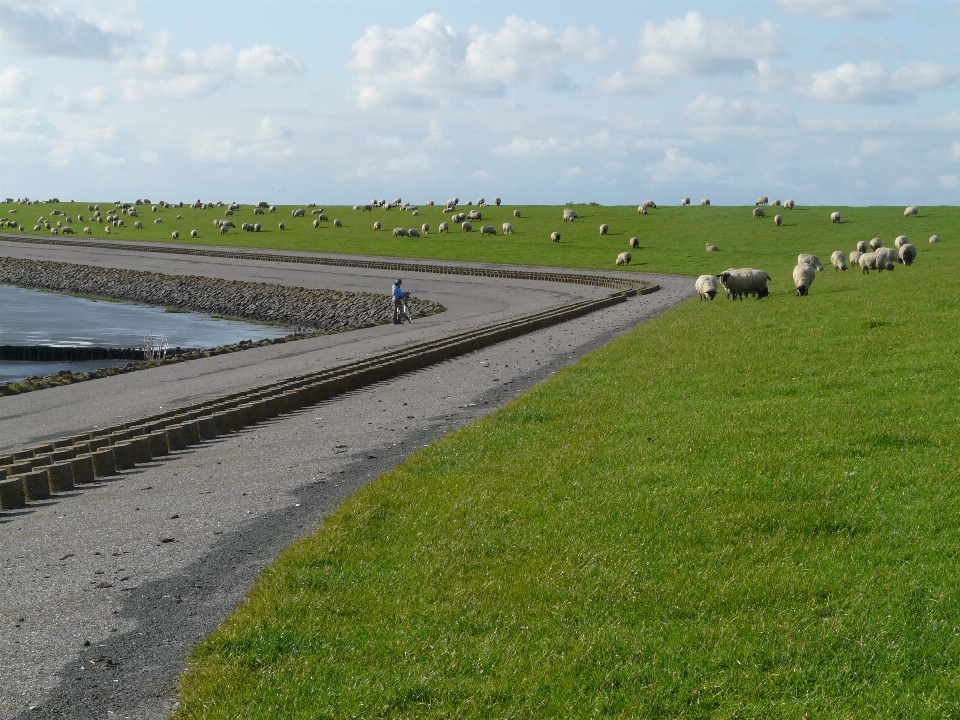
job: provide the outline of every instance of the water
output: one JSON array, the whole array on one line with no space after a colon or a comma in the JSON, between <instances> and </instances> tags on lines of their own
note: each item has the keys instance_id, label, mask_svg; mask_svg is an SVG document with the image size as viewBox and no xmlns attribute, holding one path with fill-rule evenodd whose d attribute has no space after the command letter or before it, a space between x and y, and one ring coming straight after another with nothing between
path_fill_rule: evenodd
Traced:
<instances>
[{"instance_id":1,"label":"water","mask_svg":"<svg viewBox=\"0 0 960 720\"><path fill-rule=\"evenodd\" d=\"M289 328L218 319L199 313L166 313L164 308L84 299L62 294L25 289L0 284L0 345L38 345L111 347L134 348L142 346L144 335L166 336L171 347L214 347L249 340L281 337L289 333ZM0 383L35 375L48 375L62 370L89 371L99 368L126 364L130 361L103 360L72 363L52 362L0 361Z\"/></svg>"}]
</instances>

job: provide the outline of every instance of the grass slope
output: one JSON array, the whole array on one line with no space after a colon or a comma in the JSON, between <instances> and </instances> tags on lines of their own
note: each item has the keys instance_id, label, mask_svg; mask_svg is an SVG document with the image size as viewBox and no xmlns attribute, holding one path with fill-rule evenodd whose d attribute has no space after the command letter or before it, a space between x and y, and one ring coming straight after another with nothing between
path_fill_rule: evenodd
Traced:
<instances>
[{"instance_id":1,"label":"grass slope","mask_svg":"<svg viewBox=\"0 0 960 720\"><path fill-rule=\"evenodd\" d=\"M563 223L559 206L521 206L522 218L513 218L514 206L480 208L483 218L473 233L463 233L458 226L445 236L435 232L440 222L451 220L440 207L421 206L419 218L401 210L363 212L347 207L324 207L330 221L314 230L309 208L304 218L292 218L291 207L279 207L277 212L256 217L248 204L230 218L237 224L260 222L265 230L252 234L235 229L221 236L212 221L225 218L225 208L172 208L153 213L149 206L139 206L143 230L134 229L132 218L106 236L104 226L78 221L78 214L89 219L88 203L61 203L57 205L17 206L17 214L10 214L11 206L0 206L0 215L17 220L31 233L37 217L52 219L50 212L56 206L75 221L70 226L79 234L88 225L93 231L92 238L172 242L171 233L179 230L181 243L407 257L584 268L614 269L617 254L628 249L629 238L638 236L642 248L633 252L632 270L694 275L719 272L729 267L756 266L780 275L770 292L781 286L791 289L791 272L799 252L813 252L826 262L833 250L841 249L849 254L858 241L880 236L889 246L898 234L907 234L922 252L931 234L938 234L946 240L956 238L960 223L960 207L921 208L921 216L905 219L900 208L883 207L851 208L800 207L790 211L769 207L767 219L753 220L750 207L663 207L641 217L634 207L573 206L581 217L574 223ZM393 227L418 227L429 222L432 232L421 239L392 238ZM516 234L479 238L479 225L493 225L500 234L502 222L512 222ZM839 208L845 221L831 225L829 214ZM722 252L708 255L704 249L707 242L720 246ZM776 227L771 216L778 211L785 216L784 225ZM611 226L607 237L598 235L601 222ZM561 243L549 241L551 231L561 231ZM371 230L374 221L381 221L385 229L379 232ZM114 205L99 203L105 217ZM333 228L334 218L342 219L344 228ZM201 235L195 240L188 236L193 228ZM277 229L280 221L286 224L287 231Z\"/></svg>"},{"instance_id":2,"label":"grass slope","mask_svg":"<svg viewBox=\"0 0 960 720\"><path fill-rule=\"evenodd\" d=\"M686 303L567 369L491 416L433 444L349 499L311 535L291 546L257 582L243 605L195 653L181 683L179 718L629 717L756 718L940 718L960 715L960 423L956 406L960 388L960 257L955 242L927 246L925 236L957 237L957 209L938 209L907 223L896 209L863 209L862 219L832 227L818 212L796 210L785 228L742 218L744 210L686 208L632 222L673 223L677 237L659 236L641 256L658 254L645 269L699 273L698 245L715 240L726 253L710 265L770 267L776 290L767 301ZM886 274L820 273L807 299L793 295L788 274L801 248L825 255L876 234L888 239L901 230L922 237L917 265Z\"/></svg>"}]
</instances>

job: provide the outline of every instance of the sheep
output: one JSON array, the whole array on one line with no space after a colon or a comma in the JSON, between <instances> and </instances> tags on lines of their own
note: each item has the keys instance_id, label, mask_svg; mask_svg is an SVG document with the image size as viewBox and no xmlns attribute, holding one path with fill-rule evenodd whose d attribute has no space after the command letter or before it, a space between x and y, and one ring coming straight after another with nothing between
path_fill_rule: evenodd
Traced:
<instances>
[{"instance_id":1,"label":"sheep","mask_svg":"<svg viewBox=\"0 0 960 720\"><path fill-rule=\"evenodd\" d=\"M856 250L861 253L869 252L868 245L867 241L859 241L856 246Z\"/></svg>"},{"instance_id":2,"label":"sheep","mask_svg":"<svg viewBox=\"0 0 960 720\"><path fill-rule=\"evenodd\" d=\"M171 234L171 238L175 240L179 239L179 232L177 231L173 231Z\"/></svg>"},{"instance_id":3,"label":"sheep","mask_svg":"<svg viewBox=\"0 0 960 720\"><path fill-rule=\"evenodd\" d=\"M465 204L468 206L470 206L474 203L470 200L467 200Z\"/></svg>"},{"instance_id":4,"label":"sheep","mask_svg":"<svg viewBox=\"0 0 960 720\"><path fill-rule=\"evenodd\" d=\"M906 243L899 248L899 255L904 265L911 266L916 257L917 253L916 247L909 243ZM64 231L69 230L66 227Z\"/></svg>"},{"instance_id":5,"label":"sheep","mask_svg":"<svg viewBox=\"0 0 960 720\"><path fill-rule=\"evenodd\" d=\"M234 210L230 209L229 209L225 211L224 215L226 216L230 216L234 215Z\"/></svg>"},{"instance_id":6,"label":"sheep","mask_svg":"<svg viewBox=\"0 0 960 720\"><path fill-rule=\"evenodd\" d=\"M136 221L134 225L135 228L138 229L142 230L144 226L143 227L143 223L139 221Z\"/></svg>"},{"instance_id":7,"label":"sheep","mask_svg":"<svg viewBox=\"0 0 960 720\"><path fill-rule=\"evenodd\" d=\"M428 200L426 203L427 206L434 206L435 204L436 203L432 200Z\"/></svg>"},{"instance_id":8,"label":"sheep","mask_svg":"<svg viewBox=\"0 0 960 720\"><path fill-rule=\"evenodd\" d=\"M55 227L52 230L52 234L54 235L58 235L59 233L59 228Z\"/></svg>"},{"instance_id":9,"label":"sheep","mask_svg":"<svg viewBox=\"0 0 960 720\"><path fill-rule=\"evenodd\" d=\"M644 206L640 206L638 209L639 214L643 215L647 215L648 213L647 208Z\"/></svg>"},{"instance_id":10,"label":"sheep","mask_svg":"<svg viewBox=\"0 0 960 720\"><path fill-rule=\"evenodd\" d=\"M229 226L225 225L221 225L220 228L220 233L223 235L227 234L229 230Z\"/></svg>"},{"instance_id":11,"label":"sheep","mask_svg":"<svg viewBox=\"0 0 960 720\"><path fill-rule=\"evenodd\" d=\"M779 227L782 223L783 221L783 217L781 214L777 214L774 218L775 225Z\"/></svg>"},{"instance_id":12,"label":"sheep","mask_svg":"<svg viewBox=\"0 0 960 720\"><path fill-rule=\"evenodd\" d=\"M272 213L276 212L277 209L275 205L270 205L269 208L268 207L270 213Z\"/></svg>"},{"instance_id":13,"label":"sheep","mask_svg":"<svg viewBox=\"0 0 960 720\"><path fill-rule=\"evenodd\" d=\"M154 212L157 212L158 208L156 205L152 205L151 209L153 213Z\"/></svg>"},{"instance_id":14,"label":"sheep","mask_svg":"<svg viewBox=\"0 0 960 720\"><path fill-rule=\"evenodd\" d=\"M812 266L818 271L823 271L824 267L817 256L807 253L798 254L798 264L804 263Z\"/></svg>"},{"instance_id":15,"label":"sheep","mask_svg":"<svg viewBox=\"0 0 960 720\"><path fill-rule=\"evenodd\" d=\"M814 281L816 276L816 270L809 264L801 262L795 266L793 273L793 279L798 296L802 297L808 295L810 287Z\"/></svg>"},{"instance_id":16,"label":"sheep","mask_svg":"<svg viewBox=\"0 0 960 720\"><path fill-rule=\"evenodd\" d=\"M768 197L764 196L760 196L757 200L755 204L756 206L760 206L767 205L768 203Z\"/></svg>"},{"instance_id":17,"label":"sheep","mask_svg":"<svg viewBox=\"0 0 960 720\"><path fill-rule=\"evenodd\" d=\"M313 215L318 215L323 213L323 209L321 208L316 208L311 211L312 216Z\"/></svg>"},{"instance_id":18,"label":"sheep","mask_svg":"<svg viewBox=\"0 0 960 720\"><path fill-rule=\"evenodd\" d=\"M111 234L111 230L110 226L105 226L104 229L106 234Z\"/></svg>"},{"instance_id":19,"label":"sheep","mask_svg":"<svg viewBox=\"0 0 960 720\"><path fill-rule=\"evenodd\" d=\"M569 208L565 208L563 212L563 222L574 222L578 216L576 212Z\"/></svg>"},{"instance_id":20,"label":"sheep","mask_svg":"<svg viewBox=\"0 0 960 720\"><path fill-rule=\"evenodd\" d=\"M157 218L154 220L154 224L161 224L163 221L163 219L161 218Z\"/></svg>"},{"instance_id":21,"label":"sheep","mask_svg":"<svg viewBox=\"0 0 960 720\"><path fill-rule=\"evenodd\" d=\"M423 223L421 227L421 230L424 235L428 234L428 233L430 229L430 225L427 223Z\"/></svg>"},{"instance_id":22,"label":"sheep","mask_svg":"<svg viewBox=\"0 0 960 720\"><path fill-rule=\"evenodd\" d=\"M457 210L456 209L455 207L446 206L442 211L442 213L453 213Z\"/></svg>"},{"instance_id":23,"label":"sheep","mask_svg":"<svg viewBox=\"0 0 960 720\"><path fill-rule=\"evenodd\" d=\"M941 238L937 235L932 235L929 239L929 243L932 244L939 243L941 242Z\"/></svg>"},{"instance_id":24,"label":"sheep","mask_svg":"<svg viewBox=\"0 0 960 720\"><path fill-rule=\"evenodd\" d=\"M513 215L514 217L519 219L521 216L521 212L518 208L513 211Z\"/></svg>"},{"instance_id":25,"label":"sheep","mask_svg":"<svg viewBox=\"0 0 960 720\"><path fill-rule=\"evenodd\" d=\"M257 215L263 215L265 214L264 209L260 207L256 207L255 209L254 207L254 214Z\"/></svg>"},{"instance_id":26,"label":"sheep","mask_svg":"<svg viewBox=\"0 0 960 720\"><path fill-rule=\"evenodd\" d=\"M407 237L407 230L404 228L393 228L393 237Z\"/></svg>"},{"instance_id":27,"label":"sheep","mask_svg":"<svg viewBox=\"0 0 960 720\"><path fill-rule=\"evenodd\" d=\"M459 224L466 220L466 213L457 213L452 218L452 223Z\"/></svg>"},{"instance_id":28,"label":"sheep","mask_svg":"<svg viewBox=\"0 0 960 720\"><path fill-rule=\"evenodd\" d=\"M609 226L606 224L601 224L600 228L599 229L600 235L607 235L609 231Z\"/></svg>"},{"instance_id":29,"label":"sheep","mask_svg":"<svg viewBox=\"0 0 960 720\"><path fill-rule=\"evenodd\" d=\"M380 231L382 228L382 223L379 221L375 221L373 224L373 230L376 231Z\"/></svg>"},{"instance_id":30,"label":"sheep","mask_svg":"<svg viewBox=\"0 0 960 720\"><path fill-rule=\"evenodd\" d=\"M550 236L550 239L554 242L555 242L559 243L561 239L561 234L558 232L552 232Z\"/></svg>"},{"instance_id":31,"label":"sheep","mask_svg":"<svg viewBox=\"0 0 960 720\"><path fill-rule=\"evenodd\" d=\"M770 203L772 207L773 206L781 206L781 202L779 199L775 199Z\"/></svg>"},{"instance_id":32,"label":"sheep","mask_svg":"<svg viewBox=\"0 0 960 720\"><path fill-rule=\"evenodd\" d=\"M481 237L485 235L497 235L496 229L492 226L483 225L480 229Z\"/></svg>"},{"instance_id":33,"label":"sheep","mask_svg":"<svg viewBox=\"0 0 960 720\"><path fill-rule=\"evenodd\" d=\"M464 221L461 226L463 232L471 232L473 228L472 223L468 221Z\"/></svg>"},{"instance_id":34,"label":"sheep","mask_svg":"<svg viewBox=\"0 0 960 720\"><path fill-rule=\"evenodd\" d=\"M870 269L875 269L879 272L885 269L891 271L894 269L893 262L884 255L879 255L875 252L862 254L858 259L858 263L864 274L869 274Z\"/></svg>"},{"instance_id":35,"label":"sheep","mask_svg":"<svg viewBox=\"0 0 960 720\"><path fill-rule=\"evenodd\" d=\"M496 199L495 197L495 205L499 207L501 204L501 198L497 197Z\"/></svg>"},{"instance_id":36,"label":"sheep","mask_svg":"<svg viewBox=\"0 0 960 720\"><path fill-rule=\"evenodd\" d=\"M910 206L905 209L903 213L904 217L917 216L918 214L918 206Z\"/></svg>"},{"instance_id":37,"label":"sheep","mask_svg":"<svg viewBox=\"0 0 960 720\"><path fill-rule=\"evenodd\" d=\"M718 293L718 287L717 278L711 275L700 275L696 281L695 286L701 301L712 301Z\"/></svg>"},{"instance_id":38,"label":"sheep","mask_svg":"<svg viewBox=\"0 0 960 720\"><path fill-rule=\"evenodd\" d=\"M721 250L718 246L714 245L708 243L708 244L704 245L707 252L717 252Z\"/></svg>"},{"instance_id":39,"label":"sheep","mask_svg":"<svg viewBox=\"0 0 960 720\"><path fill-rule=\"evenodd\" d=\"M849 264L852 266L859 266L859 259L864 253L858 250L851 253L849 259Z\"/></svg>"},{"instance_id":40,"label":"sheep","mask_svg":"<svg viewBox=\"0 0 960 720\"><path fill-rule=\"evenodd\" d=\"M449 223L447 222L443 222L439 224L438 228L438 232L441 233L447 233L449 230Z\"/></svg>"},{"instance_id":41,"label":"sheep","mask_svg":"<svg viewBox=\"0 0 960 720\"><path fill-rule=\"evenodd\" d=\"M176 219L181 220L182 220L182 215L177 214Z\"/></svg>"},{"instance_id":42,"label":"sheep","mask_svg":"<svg viewBox=\"0 0 960 720\"><path fill-rule=\"evenodd\" d=\"M690 205L690 198L688 197L683 197L680 199L681 205L682 206L686 206Z\"/></svg>"},{"instance_id":43,"label":"sheep","mask_svg":"<svg viewBox=\"0 0 960 720\"><path fill-rule=\"evenodd\" d=\"M247 232L252 232L253 230L253 225L249 223L242 223L241 228L242 231Z\"/></svg>"},{"instance_id":44,"label":"sheep","mask_svg":"<svg viewBox=\"0 0 960 720\"><path fill-rule=\"evenodd\" d=\"M839 250L833 252L830 259L832 264L835 268L835 272L838 270L843 271L847 271L847 261L845 253Z\"/></svg>"},{"instance_id":45,"label":"sheep","mask_svg":"<svg viewBox=\"0 0 960 720\"><path fill-rule=\"evenodd\" d=\"M365 204L361 206L361 211L365 212L370 211L372 211L373 208L371 204Z\"/></svg>"},{"instance_id":46,"label":"sheep","mask_svg":"<svg viewBox=\"0 0 960 720\"><path fill-rule=\"evenodd\" d=\"M318 219L314 219L312 223L313 228L315 228L316 229L320 227L320 222Z\"/></svg>"},{"instance_id":47,"label":"sheep","mask_svg":"<svg viewBox=\"0 0 960 720\"><path fill-rule=\"evenodd\" d=\"M869 242L869 247L874 251L880 248L884 247L883 241L878 237L873 237Z\"/></svg>"},{"instance_id":48,"label":"sheep","mask_svg":"<svg viewBox=\"0 0 960 720\"><path fill-rule=\"evenodd\" d=\"M321 214L317 216L317 221L321 222L325 222L329 221L329 219L325 214Z\"/></svg>"},{"instance_id":49,"label":"sheep","mask_svg":"<svg viewBox=\"0 0 960 720\"><path fill-rule=\"evenodd\" d=\"M638 237L634 236L635 237L631 237L629 241L629 245L631 249L638 249L640 246Z\"/></svg>"},{"instance_id":50,"label":"sheep","mask_svg":"<svg viewBox=\"0 0 960 720\"><path fill-rule=\"evenodd\" d=\"M514 229L511 223L505 221L502 225L502 232L505 234L514 234Z\"/></svg>"},{"instance_id":51,"label":"sheep","mask_svg":"<svg viewBox=\"0 0 960 720\"><path fill-rule=\"evenodd\" d=\"M770 294L766 284L771 278L767 272L751 268L744 268L738 269L730 268L717 276L729 296L734 299L738 297L742 299L744 295L756 294L758 299L765 297Z\"/></svg>"},{"instance_id":52,"label":"sheep","mask_svg":"<svg viewBox=\"0 0 960 720\"><path fill-rule=\"evenodd\" d=\"M302 217L306 214L304 209L294 209L292 212L292 216L295 217Z\"/></svg>"},{"instance_id":53,"label":"sheep","mask_svg":"<svg viewBox=\"0 0 960 720\"><path fill-rule=\"evenodd\" d=\"M83 233L89 235L93 234L92 233L92 228L88 226L83 228Z\"/></svg>"},{"instance_id":54,"label":"sheep","mask_svg":"<svg viewBox=\"0 0 960 720\"><path fill-rule=\"evenodd\" d=\"M910 243L908 237L904 235L901 235L896 238L895 237L894 246L898 250L902 245Z\"/></svg>"},{"instance_id":55,"label":"sheep","mask_svg":"<svg viewBox=\"0 0 960 720\"><path fill-rule=\"evenodd\" d=\"M752 212L754 218L756 219L765 218L765 212L763 207L756 207Z\"/></svg>"},{"instance_id":56,"label":"sheep","mask_svg":"<svg viewBox=\"0 0 960 720\"><path fill-rule=\"evenodd\" d=\"M62 233L65 234L74 234L74 232L72 228L68 226L64 226L62 229Z\"/></svg>"},{"instance_id":57,"label":"sheep","mask_svg":"<svg viewBox=\"0 0 960 720\"><path fill-rule=\"evenodd\" d=\"M418 210L414 210L411 214L413 216L419 216L420 214Z\"/></svg>"},{"instance_id":58,"label":"sheep","mask_svg":"<svg viewBox=\"0 0 960 720\"><path fill-rule=\"evenodd\" d=\"M190 231L190 237L194 238L198 238L199 236L198 231L194 229Z\"/></svg>"},{"instance_id":59,"label":"sheep","mask_svg":"<svg viewBox=\"0 0 960 720\"><path fill-rule=\"evenodd\" d=\"M655 202L651 200L645 200L642 205L644 207L648 209L656 209L657 206Z\"/></svg>"},{"instance_id":60,"label":"sheep","mask_svg":"<svg viewBox=\"0 0 960 720\"><path fill-rule=\"evenodd\" d=\"M631 253L627 252L621 252L617 257L615 263L617 266L624 265L629 265L632 259Z\"/></svg>"},{"instance_id":61,"label":"sheep","mask_svg":"<svg viewBox=\"0 0 960 720\"><path fill-rule=\"evenodd\" d=\"M482 220L482 213L478 211L470 211L467 216L468 219L472 221L478 221Z\"/></svg>"},{"instance_id":62,"label":"sheep","mask_svg":"<svg viewBox=\"0 0 960 720\"><path fill-rule=\"evenodd\" d=\"M418 238L421 236L420 231L415 228L411 228L407 230L407 236L410 237L414 237Z\"/></svg>"},{"instance_id":63,"label":"sheep","mask_svg":"<svg viewBox=\"0 0 960 720\"><path fill-rule=\"evenodd\" d=\"M903 261L898 251L892 248L883 247L878 249L875 251L877 255L885 257L891 261L892 263L903 264Z\"/></svg>"},{"instance_id":64,"label":"sheep","mask_svg":"<svg viewBox=\"0 0 960 720\"><path fill-rule=\"evenodd\" d=\"M261 232L262 230L262 226L260 223L257 223L253 224L253 231L256 232Z\"/></svg>"},{"instance_id":65,"label":"sheep","mask_svg":"<svg viewBox=\"0 0 960 720\"><path fill-rule=\"evenodd\" d=\"M700 205L703 206L710 206L710 200L707 198L703 198L701 199L700 200Z\"/></svg>"},{"instance_id":66,"label":"sheep","mask_svg":"<svg viewBox=\"0 0 960 720\"><path fill-rule=\"evenodd\" d=\"M343 227L343 222L339 219L334 219L333 223L334 227L341 228Z\"/></svg>"},{"instance_id":67,"label":"sheep","mask_svg":"<svg viewBox=\"0 0 960 720\"><path fill-rule=\"evenodd\" d=\"M841 217L840 213L835 211L831 213L830 218L831 222L837 224L841 223Z\"/></svg>"},{"instance_id":68,"label":"sheep","mask_svg":"<svg viewBox=\"0 0 960 720\"><path fill-rule=\"evenodd\" d=\"M284 231L286 228L285 223L281 222L278 224L279 230Z\"/></svg>"}]
</instances>

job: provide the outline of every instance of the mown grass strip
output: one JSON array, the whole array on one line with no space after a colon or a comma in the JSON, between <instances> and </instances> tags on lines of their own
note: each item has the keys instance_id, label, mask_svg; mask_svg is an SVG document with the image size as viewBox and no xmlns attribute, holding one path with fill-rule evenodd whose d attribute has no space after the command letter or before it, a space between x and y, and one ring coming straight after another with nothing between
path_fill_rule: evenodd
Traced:
<instances>
[{"instance_id":1,"label":"mown grass strip","mask_svg":"<svg viewBox=\"0 0 960 720\"><path fill-rule=\"evenodd\" d=\"M782 286L766 301L687 303L590 356L491 416L428 447L348 500L315 533L291 546L257 582L243 605L196 651L182 680L179 718L506 717L948 717L960 713L960 425L957 398L960 394L960 253L948 243L923 248L916 266L878 275L825 271L802 300ZM770 250L761 242L742 264L757 266L792 249Z\"/></svg>"}]
</instances>

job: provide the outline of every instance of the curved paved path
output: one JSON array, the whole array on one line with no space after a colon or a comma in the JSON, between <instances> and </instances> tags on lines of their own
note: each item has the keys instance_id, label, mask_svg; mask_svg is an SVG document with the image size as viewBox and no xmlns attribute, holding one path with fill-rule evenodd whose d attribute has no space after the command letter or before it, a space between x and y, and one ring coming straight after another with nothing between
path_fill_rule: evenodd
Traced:
<instances>
[{"instance_id":1,"label":"curved paved path","mask_svg":"<svg viewBox=\"0 0 960 720\"><path fill-rule=\"evenodd\" d=\"M310 531L346 496L436 438L486 414L585 354L694 294L690 278L642 275L660 284L662 289L599 312L347 394L200 446L22 511L0 514L0 718L164 718L170 712L176 675L196 641L216 628L239 601L259 571L295 538ZM26 444L179 403L324 367L425 339L610 292L604 289L564 284L425 274L403 278L415 294L443 303L449 311L402 327L389 325L195 361L0 399L0 448ZM393 276L368 270L248 262L115 251L87 251L0 242L0 254L146 270L386 293Z\"/></svg>"}]
</instances>

